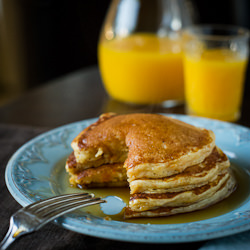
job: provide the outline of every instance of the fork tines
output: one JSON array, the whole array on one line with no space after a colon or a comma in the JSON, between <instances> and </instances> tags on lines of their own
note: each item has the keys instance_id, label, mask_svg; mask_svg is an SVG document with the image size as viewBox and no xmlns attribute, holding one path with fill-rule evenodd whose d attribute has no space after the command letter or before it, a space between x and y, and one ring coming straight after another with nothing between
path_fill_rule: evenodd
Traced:
<instances>
[{"instance_id":1,"label":"fork tines","mask_svg":"<svg viewBox=\"0 0 250 250\"><path fill-rule=\"evenodd\" d=\"M54 219L66 213L68 213L79 208L86 206L97 204L105 202L106 201L99 198L94 198L94 194L84 193L81 193L77 194L68 194L57 196L33 203L24 208L23 207L23 211L33 215L40 219L41 219L41 226L45 223Z\"/></svg>"}]
</instances>

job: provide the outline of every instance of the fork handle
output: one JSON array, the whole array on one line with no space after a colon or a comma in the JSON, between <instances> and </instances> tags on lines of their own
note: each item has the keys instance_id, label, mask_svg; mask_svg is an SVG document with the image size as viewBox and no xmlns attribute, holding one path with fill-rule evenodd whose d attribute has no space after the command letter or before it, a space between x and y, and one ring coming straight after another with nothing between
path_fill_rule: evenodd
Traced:
<instances>
[{"instance_id":1,"label":"fork handle","mask_svg":"<svg viewBox=\"0 0 250 250\"><path fill-rule=\"evenodd\" d=\"M15 240L16 238L13 237L14 235L13 231L12 231L10 227L9 229L3 240L1 241L0 246L0 250L4 250L8 248Z\"/></svg>"},{"instance_id":2,"label":"fork handle","mask_svg":"<svg viewBox=\"0 0 250 250\"><path fill-rule=\"evenodd\" d=\"M5 250L20 236L25 233L22 229L18 228L17 229L14 225L13 227L13 223L10 223L10 225L9 229L4 238L0 243L0 250Z\"/></svg>"}]
</instances>

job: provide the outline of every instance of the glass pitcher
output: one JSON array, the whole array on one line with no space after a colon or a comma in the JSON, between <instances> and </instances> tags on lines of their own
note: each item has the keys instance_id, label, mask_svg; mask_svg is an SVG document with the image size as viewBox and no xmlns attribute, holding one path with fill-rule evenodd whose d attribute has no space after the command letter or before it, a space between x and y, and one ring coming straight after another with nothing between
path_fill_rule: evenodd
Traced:
<instances>
[{"instance_id":1,"label":"glass pitcher","mask_svg":"<svg viewBox=\"0 0 250 250\"><path fill-rule=\"evenodd\" d=\"M174 106L184 101L184 90L182 56L181 33L182 29L194 22L193 5L186 0L113 0L106 17L102 30L98 47L98 59L100 71L104 86L109 96L118 101L135 104L164 104L164 106Z\"/></svg>"}]
</instances>

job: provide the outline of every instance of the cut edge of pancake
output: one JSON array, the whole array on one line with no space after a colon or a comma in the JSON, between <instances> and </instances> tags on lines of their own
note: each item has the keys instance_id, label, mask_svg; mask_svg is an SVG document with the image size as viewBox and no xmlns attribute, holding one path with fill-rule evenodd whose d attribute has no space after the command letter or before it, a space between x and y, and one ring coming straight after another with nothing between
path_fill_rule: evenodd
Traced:
<instances>
[{"instance_id":1,"label":"cut edge of pancake","mask_svg":"<svg viewBox=\"0 0 250 250\"><path fill-rule=\"evenodd\" d=\"M102 187L121 187L128 186L126 171L123 166L123 164L109 164L103 165L99 167L93 168L89 168L77 173L73 173L69 172L69 159L66 164L66 169L69 173L70 177L69 181L72 186L76 186L81 188Z\"/></svg>"}]
</instances>

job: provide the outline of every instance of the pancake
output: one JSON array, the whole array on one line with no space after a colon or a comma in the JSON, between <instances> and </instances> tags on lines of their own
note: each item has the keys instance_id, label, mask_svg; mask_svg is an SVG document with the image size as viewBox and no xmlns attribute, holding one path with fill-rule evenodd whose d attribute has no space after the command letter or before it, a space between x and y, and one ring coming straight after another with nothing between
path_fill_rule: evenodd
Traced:
<instances>
[{"instance_id":1,"label":"pancake","mask_svg":"<svg viewBox=\"0 0 250 250\"><path fill-rule=\"evenodd\" d=\"M230 163L226 155L215 144L215 134L210 130L196 127L175 119L156 114L136 114L118 115L110 113L103 115L95 122L82 131L72 142L73 153L69 157L66 164L66 169L70 176L70 184L84 188L92 187L123 186L130 185L130 200L125 212L125 218L165 216L173 214L198 210L211 205L225 198L231 194L236 186L236 182L230 169Z\"/></svg>"},{"instance_id":2,"label":"pancake","mask_svg":"<svg viewBox=\"0 0 250 250\"><path fill-rule=\"evenodd\" d=\"M83 169L100 166L104 164L123 163L127 170L127 174L130 181L140 178L159 178L169 176L183 171L186 167L200 163L210 154L215 145L215 137L213 132L202 128L198 128L180 121L162 115L152 114L131 114L125 115L103 114L97 122L91 125L79 134L73 141L71 145L78 163L78 168Z\"/></svg>"},{"instance_id":3,"label":"pancake","mask_svg":"<svg viewBox=\"0 0 250 250\"><path fill-rule=\"evenodd\" d=\"M72 170L76 169L76 167L77 163L73 151L70 156L68 158L66 164L66 169L70 174L70 184L81 188L102 187L121 187L128 186L127 179L126 171L122 164L108 164L100 166L100 167L84 169L84 170L76 172L72 171Z\"/></svg>"}]
</instances>

